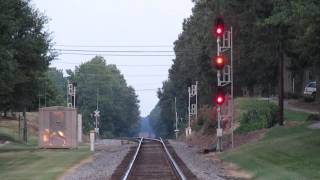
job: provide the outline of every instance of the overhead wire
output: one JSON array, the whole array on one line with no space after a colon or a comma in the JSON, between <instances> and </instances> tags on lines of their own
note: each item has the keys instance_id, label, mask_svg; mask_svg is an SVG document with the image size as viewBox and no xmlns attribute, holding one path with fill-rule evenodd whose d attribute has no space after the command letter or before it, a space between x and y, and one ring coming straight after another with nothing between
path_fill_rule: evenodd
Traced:
<instances>
[{"instance_id":1,"label":"overhead wire","mask_svg":"<svg viewBox=\"0 0 320 180\"><path fill-rule=\"evenodd\" d=\"M141 47L147 48L164 47L174 47L174 45L71 45L61 44L57 44L54 46L63 47L89 47L87 48L94 47L101 47L118 48L134 48L138 47L142 48Z\"/></svg>"},{"instance_id":2,"label":"overhead wire","mask_svg":"<svg viewBox=\"0 0 320 180\"><path fill-rule=\"evenodd\" d=\"M142 56L159 57L173 57L177 55L173 53L181 52L181 53L190 51L185 51L163 50L117 50L83 49L80 48L100 48L104 47L113 48L142 48L168 47L173 48L173 46L161 45L152 45L144 46L140 45L128 46L112 46L80 45L54 45L61 48L57 48L51 49L57 51L61 55L82 55L89 56L93 55L94 56L98 55L107 56L117 56L134 57L134 56L138 57ZM166 74L121 74L129 78L144 78L163 77L168 75ZM163 65L165 64L154 64L150 65L117 65L115 66L138 67L169 67L173 64ZM135 91L141 92L146 91L154 91L160 88L150 88L148 89L136 89ZM63 62L55 61L55 63L66 64L78 64L80 63L68 62ZM99 76L101 75L95 74L84 74L87 75ZM94 64L86 64L89 65L96 65ZM69 48L63 48L67 46ZM172 53L174 54L167 54ZM82 63L84 62L79 62Z\"/></svg>"},{"instance_id":3,"label":"overhead wire","mask_svg":"<svg viewBox=\"0 0 320 180\"><path fill-rule=\"evenodd\" d=\"M177 55L173 54L104 54L88 53L75 53L63 52L58 54L69 55L77 55L94 56L98 55L105 56L119 56L132 57L136 56L137 57L141 56L141 57L145 56L150 57L154 56L155 57L172 57Z\"/></svg>"},{"instance_id":4,"label":"overhead wire","mask_svg":"<svg viewBox=\"0 0 320 180\"><path fill-rule=\"evenodd\" d=\"M59 55L75 55L94 56L99 55L103 56L138 57L173 57L178 56L185 55L185 53L189 55L190 53L189 49L192 49L192 54L195 54L194 51L200 48L191 48L184 50L177 51L173 50L145 50L147 49L141 50L126 50L128 49L122 50L111 50L89 49L81 49L84 48L130 48L173 48L173 45L70 45L58 44L54 47L60 47L51 49L57 51ZM129 78L146 78L163 77L168 75L166 74L120 74ZM115 66L132 67L169 67L173 64L162 64L140 65L132 65L120 64ZM162 88L147 88L145 89L135 89L136 92L153 92ZM85 62L76 63L72 62L66 62L54 61L55 63L66 64L80 64ZM101 76L98 74L85 74L88 75ZM94 64L85 64L88 65L96 65ZM112 65L111 63L107 65Z\"/></svg>"},{"instance_id":5,"label":"overhead wire","mask_svg":"<svg viewBox=\"0 0 320 180\"><path fill-rule=\"evenodd\" d=\"M153 77L160 77L167 76L167 74L120 74L124 76L129 76L130 78L133 77L148 77L146 78ZM104 75L97 74L83 73L85 75L91 76L104 77Z\"/></svg>"},{"instance_id":6,"label":"overhead wire","mask_svg":"<svg viewBox=\"0 0 320 180\"><path fill-rule=\"evenodd\" d=\"M154 87L156 88L152 87L151 88L141 89L136 89L136 91L149 91L161 89L161 87Z\"/></svg>"},{"instance_id":7,"label":"overhead wire","mask_svg":"<svg viewBox=\"0 0 320 180\"><path fill-rule=\"evenodd\" d=\"M175 51L170 50L172 51L164 50L96 50L80 49L52 49L52 50L68 52L88 52L93 53L91 52L106 53L170 53Z\"/></svg>"},{"instance_id":8,"label":"overhead wire","mask_svg":"<svg viewBox=\"0 0 320 180\"><path fill-rule=\"evenodd\" d=\"M173 46L164 45L146 46L137 45L127 46L107 46L109 45L104 46L86 45L87 46L79 45L55 45L59 48L55 47L50 50L56 51L59 55L70 55L91 56L95 56L97 55L113 57L168 57L173 57L189 55L190 55L191 52L193 56L195 54L200 54L199 49L201 48L186 48L183 50L175 50L174 51ZM154 47L171 47L172 50L167 50L159 49L161 50L155 49L150 49L152 50L145 49L147 46L147 48ZM119 48L117 50L111 49L106 50L98 49L103 47L115 48ZM129 49L134 47L140 47L138 48L145 47L141 50L142 49ZM120 48L123 48L125 47L128 48L123 50ZM89 47L94 48L96 49L90 49L91 48ZM88 49L82 49L85 48L90 48Z\"/></svg>"},{"instance_id":9,"label":"overhead wire","mask_svg":"<svg viewBox=\"0 0 320 180\"><path fill-rule=\"evenodd\" d=\"M132 65L118 64L120 65L116 64L106 64L109 65L116 65L118 67L170 67L171 65L172 64L164 65L159 64L151 65L153 64L149 65ZM81 65L82 64L87 62L81 62L77 63L73 62L66 62L54 61L54 63L65 64L77 65ZM100 64L86 64L87 67L87 65L92 66L100 66Z\"/></svg>"},{"instance_id":10,"label":"overhead wire","mask_svg":"<svg viewBox=\"0 0 320 180\"><path fill-rule=\"evenodd\" d=\"M111 64L106 64L107 66L110 65L114 65L118 67L118 66L121 67L169 67L173 65L171 64L133 64L135 65L129 64L115 64L109 63ZM87 67L87 65L92 66L101 66L101 64L89 64L87 60L87 62L69 62L63 61L59 59L54 59L52 62L60 64L64 64L79 65L85 64Z\"/></svg>"}]
</instances>

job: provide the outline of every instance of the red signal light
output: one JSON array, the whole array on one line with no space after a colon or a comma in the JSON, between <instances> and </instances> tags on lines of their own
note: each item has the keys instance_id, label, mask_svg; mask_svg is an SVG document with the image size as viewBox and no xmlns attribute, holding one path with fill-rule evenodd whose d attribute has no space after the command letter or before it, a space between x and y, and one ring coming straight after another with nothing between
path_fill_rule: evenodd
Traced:
<instances>
[{"instance_id":1,"label":"red signal light","mask_svg":"<svg viewBox=\"0 0 320 180\"><path fill-rule=\"evenodd\" d=\"M219 70L223 69L225 65L225 59L223 55L218 55L220 56L216 56L212 58L212 64Z\"/></svg>"},{"instance_id":2,"label":"red signal light","mask_svg":"<svg viewBox=\"0 0 320 180\"><path fill-rule=\"evenodd\" d=\"M216 32L216 34L220 35L221 33L222 35L223 29L221 27L217 27Z\"/></svg>"},{"instance_id":3,"label":"red signal light","mask_svg":"<svg viewBox=\"0 0 320 180\"><path fill-rule=\"evenodd\" d=\"M224 98L222 96L218 96L217 98L217 102L218 104L222 104L224 102Z\"/></svg>"},{"instance_id":4,"label":"red signal light","mask_svg":"<svg viewBox=\"0 0 320 180\"><path fill-rule=\"evenodd\" d=\"M214 98L215 103L219 105L222 105L225 101L225 93L223 89L218 89L218 90Z\"/></svg>"},{"instance_id":5,"label":"red signal light","mask_svg":"<svg viewBox=\"0 0 320 180\"><path fill-rule=\"evenodd\" d=\"M223 19L221 17L217 17L219 18L216 18L215 23L213 28L213 32L212 33L217 36L220 37L224 35L225 26L224 23Z\"/></svg>"}]
</instances>

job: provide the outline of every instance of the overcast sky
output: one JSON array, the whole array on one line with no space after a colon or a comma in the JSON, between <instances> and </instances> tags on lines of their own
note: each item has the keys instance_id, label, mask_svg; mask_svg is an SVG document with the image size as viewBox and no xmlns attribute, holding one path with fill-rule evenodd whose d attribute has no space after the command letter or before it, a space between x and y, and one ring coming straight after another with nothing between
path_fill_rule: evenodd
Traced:
<instances>
[{"instance_id":1,"label":"overcast sky","mask_svg":"<svg viewBox=\"0 0 320 180\"><path fill-rule=\"evenodd\" d=\"M48 16L50 20L48 28L56 45L55 48L60 49L87 50L110 51L130 51L126 53L122 52L99 52L106 60L108 64L116 64L126 79L128 84L134 87L140 101L140 109L142 117L148 115L158 101L156 93L158 88L162 87L162 82L168 78L168 71L174 58L172 50L174 42L182 31L182 25L183 19L190 16L193 3L189 0L32 0L33 5ZM78 54L67 54L65 50L50 66L60 69L74 69L75 66L87 61L94 57L91 52L68 52ZM158 55L156 56L117 56L119 55ZM157 52L133 52L131 51L157 51ZM158 52L159 51L170 51L168 52Z\"/></svg>"}]
</instances>

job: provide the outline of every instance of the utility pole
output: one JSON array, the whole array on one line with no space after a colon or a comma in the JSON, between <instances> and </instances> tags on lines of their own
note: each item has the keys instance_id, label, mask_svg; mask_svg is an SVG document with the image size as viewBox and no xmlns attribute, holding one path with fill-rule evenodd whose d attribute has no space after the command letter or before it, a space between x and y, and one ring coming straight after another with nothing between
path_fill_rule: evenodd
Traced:
<instances>
[{"instance_id":1,"label":"utility pole","mask_svg":"<svg viewBox=\"0 0 320 180\"><path fill-rule=\"evenodd\" d=\"M187 136L191 135L191 106L190 108L191 104L191 89L192 88L188 87L188 95L189 93L188 98L188 102L189 100L188 107L188 126L186 130L186 134Z\"/></svg>"},{"instance_id":2,"label":"utility pole","mask_svg":"<svg viewBox=\"0 0 320 180\"><path fill-rule=\"evenodd\" d=\"M77 85L73 84L73 107L76 108L76 86Z\"/></svg>"},{"instance_id":3,"label":"utility pole","mask_svg":"<svg viewBox=\"0 0 320 180\"><path fill-rule=\"evenodd\" d=\"M21 113L19 112L18 122L18 126L19 130L18 132L19 140L21 140Z\"/></svg>"},{"instance_id":4,"label":"utility pole","mask_svg":"<svg viewBox=\"0 0 320 180\"><path fill-rule=\"evenodd\" d=\"M178 131L179 133L178 124L178 117L176 103L176 96L175 98L175 128L176 126L175 133L176 139L178 139Z\"/></svg>"},{"instance_id":5,"label":"utility pole","mask_svg":"<svg viewBox=\"0 0 320 180\"><path fill-rule=\"evenodd\" d=\"M47 82L45 82L45 90L44 94L45 102L45 107L47 107L47 97L46 93L47 89Z\"/></svg>"},{"instance_id":6,"label":"utility pole","mask_svg":"<svg viewBox=\"0 0 320 180\"><path fill-rule=\"evenodd\" d=\"M97 87L97 97L96 106L96 110L94 111L95 121L95 133L98 134L99 134L98 121L99 116L100 118L99 103L99 90Z\"/></svg>"},{"instance_id":7,"label":"utility pole","mask_svg":"<svg viewBox=\"0 0 320 180\"><path fill-rule=\"evenodd\" d=\"M99 108L99 88L97 88L97 97L96 100L97 98L96 107L97 111Z\"/></svg>"},{"instance_id":8,"label":"utility pole","mask_svg":"<svg viewBox=\"0 0 320 180\"><path fill-rule=\"evenodd\" d=\"M279 103L279 125L282 126L284 125L284 119L283 115L284 107L284 77L283 73L284 63L284 58L282 50L282 42L280 42L281 45L280 50L280 54L279 71L279 99L278 97Z\"/></svg>"},{"instance_id":9,"label":"utility pole","mask_svg":"<svg viewBox=\"0 0 320 180\"><path fill-rule=\"evenodd\" d=\"M196 98L195 102L196 100L195 109L195 115L197 121L198 118L198 112L197 114L198 110L198 81L196 81L195 90L195 100Z\"/></svg>"},{"instance_id":10,"label":"utility pole","mask_svg":"<svg viewBox=\"0 0 320 180\"><path fill-rule=\"evenodd\" d=\"M40 111L41 105L41 96L39 91L38 98L38 108Z\"/></svg>"},{"instance_id":11,"label":"utility pole","mask_svg":"<svg viewBox=\"0 0 320 180\"><path fill-rule=\"evenodd\" d=\"M23 140L26 144L27 143L27 139L28 141L27 136L27 126L26 111L26 107L24 107L23 114L24 125L23 132Z\"/></svg>"},{"instance_id":12,"label":"utility pole","mask_svg":"<svg viewBox=\"0 0 320 180\"><path fill-rule=\"evenodd\" d=\"M67 86L66 90L68 91L66 93L67 97L66 95L67 101L67 107L69 107L69 90L70 92L69 87L69 83L70 85L69 80L67 80Z\"/></svg>"}]
</instances>

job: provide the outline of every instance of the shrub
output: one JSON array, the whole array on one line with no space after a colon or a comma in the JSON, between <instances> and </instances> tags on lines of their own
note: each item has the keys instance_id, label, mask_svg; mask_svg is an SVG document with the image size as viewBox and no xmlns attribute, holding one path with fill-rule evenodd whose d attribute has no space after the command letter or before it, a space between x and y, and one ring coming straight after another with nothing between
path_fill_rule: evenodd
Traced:
<instances>
[{"instance_id":1,"label":"shrub","mask_svg":"<svg viewBox=\"0 0 320 180\"><path fill-rule=\"evenodd\" d=\"M265 104L262 106L258 106L250 108L247 112L243 113L240 118L240 126L237 130L237 132L243 133L252 131L265 128L269 128L275 125L277 116L278 108L276 105L272 104Z\"/></svg>"},{"instance_id":2,"label":"shrub","mask_svg":"<svg viewBox=\"0 0 320 180\"><path fill-rule=\"evenodd\" d=\"M209 131L212 131L212 129L215 129L217 125L217 121L216 116L217 118L217 112L216 107L204 106L200 108L198 114L198 118L197 120L192 122L192 128L197 131L200 131L200 133L205 133Z\"/></svg>"},{"instance_id":3,"label":"shrub","mask_svg":"<svg viewBox=\"0 0 320 180\"><path fill-rule=\"evenodd\" d=\"M320 115L314 114L312 114L308 116L307 121L320 121Z\"/></svg>"}]
</instances>

